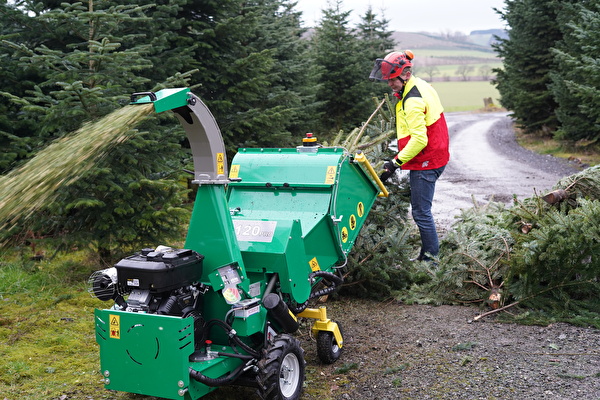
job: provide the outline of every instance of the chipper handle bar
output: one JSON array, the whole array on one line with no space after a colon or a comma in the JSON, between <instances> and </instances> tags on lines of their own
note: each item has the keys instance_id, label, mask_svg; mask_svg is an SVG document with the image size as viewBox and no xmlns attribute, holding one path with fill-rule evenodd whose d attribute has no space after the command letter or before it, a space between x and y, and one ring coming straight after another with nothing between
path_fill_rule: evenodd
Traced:
<instances>
[{"instance_id":1,"label":"chipper handle bar","mask_svg":"<svg viewBox=\"0 0 600 400\"><path fill-rule=\"evenodd\" d=\"M381 191L378 195L378 197L388 197L389 193L385 187L383 183L379 178L376 172L370 164L368 160L362 151L358 151L355 156L355 161L359 162L363 166L364 166L371 176L374 181L377 185Z\"/></svg>"}]
</instances>

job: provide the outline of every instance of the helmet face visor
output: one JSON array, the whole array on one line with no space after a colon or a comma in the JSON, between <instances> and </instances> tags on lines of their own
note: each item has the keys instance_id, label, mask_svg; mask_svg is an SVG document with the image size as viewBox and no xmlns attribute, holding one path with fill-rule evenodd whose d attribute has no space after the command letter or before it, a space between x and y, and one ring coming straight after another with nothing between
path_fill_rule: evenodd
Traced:
<instances>
[{"instance_id":1,"label":"helmet face visor","mask_svg":"<svg viewBox=\"0 0 600 400\"><path fill-rule=\"evenodd\" d=\"M369 78L370 80L385 81L396 77L400 75L401 71L401 67L397 64L391 63L383 59L376 59L374 66L370 74Z\"/></svg>"}]
</instances>

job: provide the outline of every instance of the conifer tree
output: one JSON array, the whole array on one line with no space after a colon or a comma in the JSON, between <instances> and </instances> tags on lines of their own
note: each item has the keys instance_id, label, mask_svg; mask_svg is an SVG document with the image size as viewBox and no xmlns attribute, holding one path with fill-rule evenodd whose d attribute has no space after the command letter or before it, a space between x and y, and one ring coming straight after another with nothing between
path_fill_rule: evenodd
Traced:
<instances>
[{"instance_id":1,"label":"conifer tree","mask_svg":"<svg viewBox=\"0 0 600 400\"><path fill-rule=\"evenodd\" d=\"M574 4L564 4L558 18L563 34L563 38L553 50L556 60L556 69L551 74L552 79L551 90L558 104L557 117L561 125L554 136L560 140L581 141L588 144L597 142L600 138L600 73L597 66L597 61L600 57L600 31L598 27L600 23L600 5L596 2L578 2Z\"/></svg>"},{"instance_id":2,"label":"conifer tree","mask_svg":"<svg viewBox=\"0 0 600 400\"><path fill-rule=\"evenodd\" d=\"M361 22L358 25L357 34L362 43L362 47L371 52L370 56L373 60L369 59L367 63L371 67L375 58L383 58L386 52L393 50L397 43L392 38L393 32L388 30L389 20L379 18L373 11L370 5L364 14L361 18Z\"/></svg>"},{"instance_id":3,"label":"conifer tree","mask_svg":"<svg viewBox=\"0 0 600 400\"><path fill-rule=\"evenodd\" d=\"M261 46L265 48L275 48L276 50L273 72L277 76L276 85L278 95L273 98L278 104L283 104L291 110L286 122L286 126L294 139L293 144L297 143L299 136L303 137L305 133L317 130L320 116L319 108L320 104L316 99L318 87L317 81L319 77L318 67L309 54L309 41L305 39L306 29L301 27L301 14L294 9L296 2L284 0L274 2L279 11L274 12L270 17L272 29L269 36L270 40Z\"/></svg>"},{"instance_id":4,"label":"conifer tree","mask_svg":"<svg viewBox=\"0 0 600 400\"><path fill-rule=\"evenodd\" d=\"M32 120L19 118L21 107L13 102L8 94L22 94L29 87L29 83L38 79L38 72L30 68L22 68L19 64L18 56L8 47L0 45L0 69L2 77L0 81L0 145L3 150L0 154L0 173L6 173L20 161L26 158L32 151L31 142L31 134L35 129L35 125ZM19 2L9 3L3 0L0 4L0 44L8 40L13 40L18 36L20 42L33 43L38 39L39 30L28 24L31 20L22 10L18 8Z\"/></svg>"},{"instance_id":5,"label":"conifer tree","mask_svg":"<svg viewBox=\"0 0 600 400\"><path fill-rule=\"evenodd\" d=\"M37 70L39 78L23 96L5 94L21 107L22 119L35 121L35 133L43 144L75 130L85 121L94 120L121 106L138 87L148 85L150 81L137 73L152 64L144 57L152 50L137 34L120 36L120 27L132 21L149 21L144 12L149 6L91 3L64 3L59 7L31 17L35 24L61 27L55 32L51 30L43 31L44 41L34 46L28 41L16 41L6 42L20 61L20 68ZM181 216L176 207L181 204L183 187L176 182L181 166L176 165L185 157L179 144L183 139L181 130L173 128L174 120L159 129L150 130L115 148L108 158L74 184L62 191L59 198L25 227L49 234L60 233L71 242L94 243L102 257L108 257L114 247L156 244L150 242L179 232L179 223ZM157 121L165 121L161 115ZM172 212L161 212L169 208Z\"/></svg>"},{"instance_id":6,"label":"conifer tree","mask_svg":"<svg viewBox=\"0 0 600 400\"><path fill-rule=\"evenodd\" d=\"M305 56L306 42L302 38L299 13L293 10L294 2L279 0L266 0L247 2L236 0L217 2L202 0L190 0L180 15L187 21L188 31L187 36L197 45L194 49L194 57L198 62L198 72L193 76L198 85L196 91L215 115L221 129L230 155L240 147L266 147L283 146L291 143L291 130L306 129L303 120L314 116L314 74L310 58Z\"/></svg>"},{"instance_id":7,"label":"conifer tree","mask_svg":"<svg viewBox=\"0 0 600 400\"><path fill-rule=\"evenodd\" d=\"M338 131L343 130L349 131L367 119L372 109L372 98L381 95L383 87L373 84L368 78L375 58L382 57L395 45L387 28L388 21L378 18L369 6L356 29L350 27L349 15L351 11L343 11L343 2L339 0L323 11L323 17L311 40L313 56L322 73L320 80L321 85L317 94L317 99L322 102L323 112L322 125L324 130Z\"/></svg>"},{"instance_id":8,"label":"conifer tree","mask_svg":"<svg viewBox=\"0 0 600 400\"><path fill-rule=\"evenodd\" d=\"M557 105L553 95L548 89L550 82L550 74L556 67L555 57L550 51L561 38L560 29L556 22L558 9L557 5L561 0L512 0L507 2L502 17L510 27L507 39L501 39L493 46L498 54L503 60L503 68L494 70L497 74L495 83L501 96L501 104L511 111L518 124L527 132L545 131L550 132L556 128L557 122L555 112Z\"/></svg>"},{"instance_id":9,"label":"conifer tree","mask_svg":"<svg viewBox=\"0 0 600 400\"><path fill-rule=\"evenodd\" d=\"M6 90L5 94L19 110L24 120L33 122L31 132L42 146L76 128L84 121L93 120L128 101L129 94L169 86L191 85L214 113L230 151L245 146L282 146L290 143L290 131L306 129L305 121L316 119L314 95L316 89L314 68L305 53L307 42L302 39L298 13L293 10L294 2L278 0L243 2L239 0L186 0L150 2L91 2L63 4L51 1L22 5L23 27L39 26L39 35L31 40L23 35L13 35L6 53L14 60L20 60L13 70L25 68L36 72L35 78L21 91ZM105 256L116 246L152 245L163 236L179 229L177 207L181 202L181 188L178 177L182 162L189 157L181 151L180 144L185 143L181 130L173 119L160 115L129 142L114 149L110 160L64 191L48 212L36 221L35 229L72 234L68 239L95 243ZM147 213L147 206L175 210L169 215L163 212ZM196 75L186 81L186 70L197 69ZM144 229L153 225L161 229ZM147 198L144 204L137 198ZM164 84L170 75L175 77Z\"/></svg>"},{"instance_id":10,"label":"conifer tree","mask_svg":"<svg viewBox=\"0 0 600 400\"><path fill-rule=\"evenodd\" d=\"M324 113L322 120L322 126L324 130L329 131L350 130L368 117L370 111L366 108L357 112L356 105L366 99L354 91L357 85L362 85L368 78L368 72L365 68L365 60L366 56L353 29L349 27L349 19L350 11L342 11L342 1L339 0L329 8L323 10L323 17L312 39L312 55L322 71L317 99L323 103Z\"/></svg>"},{"instance_id":11,"label":"conifer tree","mask_svg":"<svg viewBox=\"0 0 600 400\"><path fill-rule=\"evenodd\" d=\"M383 58L386 54L395 49L396 43L392 37L393 32L388 30L388 20L379 18L372 10L373 9L369 6L363 15L357 29L356 33L360 44L361 52L361 69L362 75L361 79L357 81L353 91L356 97L356 105L355 110L362 115L360 110L369 108L372 98L379 97L384 93L389 92L388 86L379 82L372 82L367 78L373 66L374 60L378 58Z\"/></svg>"}]
</instances>

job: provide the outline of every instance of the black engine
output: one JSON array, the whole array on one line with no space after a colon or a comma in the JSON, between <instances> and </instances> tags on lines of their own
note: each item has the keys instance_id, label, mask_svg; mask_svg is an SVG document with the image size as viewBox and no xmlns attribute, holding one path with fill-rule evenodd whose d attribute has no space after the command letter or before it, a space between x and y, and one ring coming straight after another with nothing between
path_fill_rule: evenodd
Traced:
<instances>
[{"instance_id":1,"label":"black engine","mask_svg":"<svg viewBox=\"0 0 600 400\"><path fill-rule=\"evenodd\" d=\"M160 246L155 249L144 249L139 253L132 255L121 260L112 267L95 273L89 278L90 290L98 299L105 301L113 299L116 303L116 307L129 312L141 312L185 317L192 316L200 319L199 308L200 295L203 291L200 281L202 273L202 262L204 257L195 251L187 249L173 249L169 247Z\"/></svg>"}]
</instances>

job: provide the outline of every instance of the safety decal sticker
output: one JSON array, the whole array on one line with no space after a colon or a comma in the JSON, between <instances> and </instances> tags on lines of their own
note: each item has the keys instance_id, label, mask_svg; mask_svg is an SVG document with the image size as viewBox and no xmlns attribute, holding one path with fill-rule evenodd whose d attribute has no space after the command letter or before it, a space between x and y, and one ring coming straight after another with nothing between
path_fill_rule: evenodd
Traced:
<instances>
[{"instance_id":1,"label":"safety decal sticker","mask_svg":"<svg viewBox=\"0 0 600 400\"><path fill-rule=\"evenodd\" d=\"M327 169L326 173L325 184L333 184L335 183L335 179L337 168L337 166L328 166Z\"/></svg>"},{"instance_id":2,"label":"safety decal sticker","mask_svg":"<svg viewBox=\"0 0 600 400\"><path fill-rule=\"evenodd\" d=\"M119 339L120 339L120 316L118 315L109 315L110 334L110 338Z\"/></svg>"},{"instance_id":3,"label":"safety decal sticker","mask_svg":"<svg viewBox=\"0 0 600 400\"><path fill-rule=\"evenodd\" d=\"M341 233L341 238L343 243L346 243L348 239L348 231L346 227L343 227Z\"/></svg>"},{"instance_id":4,"label":"safety decal sticker","mask_svg":"<svg viewBox=\"0 0 600 400\"><path fill-rule=\"evenodd\" d=\"M351 230L355 230L357 225L356 216L353 214L352 214L349 219L349 225Z\"/></svg>"},{"instance_id":5,"label":"safety decal sticker","mask_svg":"<svg viewBox=\"0 0 600 400\"><path fill-rule=\"evenodd\" d=\"M361 202L359 202L357 206L357 213L359 217L363 217L364 213L364 204Z\"/></svg>"},{"instance_id":6,"label":"safety decal sticker","mask_svg":"<svg viewBox=\"0 0 600 400\"><path fill-rule=\"evenodd\" d=\"M216 154L217 168L217 174L224 174L224 153L218 153Z\"/></svg>"},{"instance_id":7,"label":"safety decal sticker","mask_svg":"<svg viewBox=\"0 0 600 400\"><path fill-rule=\"evenodd\" d=\"M238 178L239 176L240 165L238 164L231 166L229 174L229 178Z\"/></svg>"},{"instance_id":8,"label":"safety decal sticker","mask_svg":"<svg viewBox=\"0 0 600 400\"><path fill-rule=\"evenodd\" d=\"M321 270L318 262L316 257L315 257L309 261L309 265L310 265L312 271L315 272Z\"/></svg>"}]
</instances>

